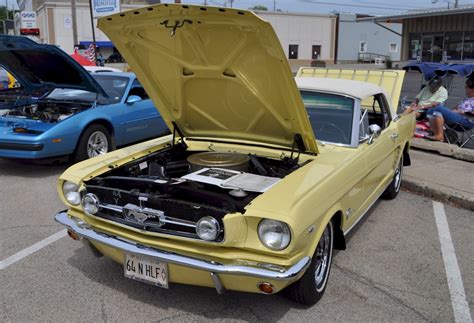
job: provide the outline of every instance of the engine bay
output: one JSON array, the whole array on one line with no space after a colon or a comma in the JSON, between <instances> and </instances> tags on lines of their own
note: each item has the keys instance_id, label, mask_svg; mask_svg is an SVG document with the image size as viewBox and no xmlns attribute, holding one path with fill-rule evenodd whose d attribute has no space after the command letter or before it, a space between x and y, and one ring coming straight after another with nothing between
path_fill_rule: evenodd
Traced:
<instances>
[{"instance_id":1,"label":"engine bay","mask_svg":"<svg viewBox=\"0 0 474 323\"><path fill-rule=\"evenodd\" d=\"M49 123L57 123L70 117L75 114L91 107L92 104L63 102L40 101L39 102L16 107L7 111L3 116L11 116L19 118L38 120Z\"/></svg>"},{"instance_id":2,"label":"engine bay","mask_svg":"<svg viewBox=\"0 0 474 323\"><path fill-rule=\"evenodd\" d=\"M111 170L85 182L87 195L94 201L97 211L94 215L137 228L159 232L166 232L196 238L195 225L202 218L211 217L222 224L222 218L229 213L245 213L245 206L280 180L306 163L298 164L298 158L271 158L248 154L230 152L188 151L184 144L176 144Z\"/></svg>"}]
</instances>

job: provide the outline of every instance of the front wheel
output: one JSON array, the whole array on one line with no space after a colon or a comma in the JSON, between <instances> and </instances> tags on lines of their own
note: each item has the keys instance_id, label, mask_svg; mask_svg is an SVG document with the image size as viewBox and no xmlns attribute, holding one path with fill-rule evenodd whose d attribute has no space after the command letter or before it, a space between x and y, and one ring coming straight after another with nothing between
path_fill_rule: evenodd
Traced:
<instances>
[{"instance_id":1,"label":"front wheel","mask_svg":"<svg viewBox=\"0 0 474 323\"><path fill-rule=\"evenodd\" d=\"M289 286L287 292L290 299L300 304L310 306L316 304L322 297L325 291L331 267L333 250L333 242L334 234L332 221L330 221L326 227L318 243L317 247L310 265L300 280Z\"/></svg>"},{"instance_id":2,"label":"front wheel","mask_svg":"<svg viewBox=\"0 0 474 323\"><path fill-rule=\"evenodd\" d=\"M102 155L110 151L112 147L111 142L112 144L111 137L108 130L104 126L97 124L93 124L87 128L81 136L76 151L75 156L75 160L78 161Z\"/></svg>"},{"instance_id":3,"label":"front wheel","mask_svg":"<svg viewBox=\"0 0 474 323\"><path fill-rule=\"evenodd\" d=\"M403 170L403 153L399 161L393 177L391 182L384 192L381 197L384 199L390 200L395 198L398 194L400 190L402 178Z\"/></svg>"}]
</instances>

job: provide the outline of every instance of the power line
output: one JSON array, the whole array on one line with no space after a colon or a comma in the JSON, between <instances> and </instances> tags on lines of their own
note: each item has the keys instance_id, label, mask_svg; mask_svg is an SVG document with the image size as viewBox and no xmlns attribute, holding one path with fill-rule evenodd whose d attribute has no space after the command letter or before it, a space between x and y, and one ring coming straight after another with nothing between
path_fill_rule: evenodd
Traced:
<instances>
[{"instance_id":1,"label":"power line","mask_svg":"<svg viewBox=\"0 0 474 323\"><path fill-rule=\"evenodd\" d=\"M407 10L418 9L422 10L427 8L409 8L403 7L405 8L399 7L395 7L379 6L367 5L345 4L336 4L331 2L327 2L310 0L300 0L298 1L307 3L311 4L315 4L328 5L334 6L351 7L364 8L377 9L381 9L402 10Z\"/></svg>"}]
</instances>

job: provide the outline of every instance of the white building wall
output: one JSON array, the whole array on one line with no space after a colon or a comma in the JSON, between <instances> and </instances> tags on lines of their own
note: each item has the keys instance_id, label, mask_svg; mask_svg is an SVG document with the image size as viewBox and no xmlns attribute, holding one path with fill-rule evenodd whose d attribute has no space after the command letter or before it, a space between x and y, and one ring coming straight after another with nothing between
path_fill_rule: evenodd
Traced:
<instances>
[{"instance_id":1,"label":"white building wall","mask_svg":"<svg viewBox=\"0 0 474 323\"><path fill-rule=\"evenodd\" d=\"M288 57L290 44L298 45L298 60L312 60L312 45L321 45L321 60L334 60L335 29L336 17L327 15L316 15L262 12L256 12L261 18L271 23L281 43L286 56ZM58 46L67 52L72 53L74 49L73 38L73 31L72 27L65 27L64 22L64 18L72 16L70 4L57 3L53 6L47 4L39 9L37 13L38 17L38 26L40 29L40 38L42 42L54 44ZM85 41L92 41L92 37L89 7L85 5L79 4L76 6L77 28L78 42ZM46 8L52 9L54 18L53 27L53 31L54 39L50 39L47 28L53 26L48 21L47 11ZM108 38L96 27L95 27L96 41L108 41ZM133 5L122 5L122 11L138 7ZM94 18L94 27L97 26L97 20Z\"/></svg>"},{"instance_id":2,"label":"white building wall","mask_svg":"<svg viewBox=\"0 0 474 323\"><path fill-rule=\"evenodd\" d=\"M327 15L308 15L300 14L259 12L255 13L265 20L271 23L281 43L286 56L289 57L289 45L298 45L298 60L312 60L312 45L321 45L321 60L334 60L335 29L336 17Z\"/></svg>"}]
</instances>

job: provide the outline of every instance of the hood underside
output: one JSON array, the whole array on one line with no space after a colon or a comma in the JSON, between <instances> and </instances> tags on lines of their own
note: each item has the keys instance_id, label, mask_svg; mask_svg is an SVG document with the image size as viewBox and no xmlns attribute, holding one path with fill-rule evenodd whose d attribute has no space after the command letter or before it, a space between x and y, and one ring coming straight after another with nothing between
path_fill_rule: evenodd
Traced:
<instances>
[{"instance_id":1,"label":"hood underside","mask_svg":"<svg viewBox=\"0 0 474 323\"><path fill-rule=\"evenodd\" d=\"M35 96L43 91L55 88L64 88L77 89L91 92L95 92L107 96L105 92L86 70L67 54L55 46L39 44L25 37L0 35L0 67L3 67L14 75L24 89L30 92Z\"/></svg>"},{"instance_id":2,"label":"hood underside","mask_svg":"<svg viewBox=\"0 0 474 323\"><path fill-rule=\"evenodd\" d=\"M279 41L270 24L248 11L198 6L162 4L106 17L99 20L99 27L112 41L130 65L149 94L169 127L175 122L186 137L207 137L236 139L282 146L292 148L297 134L301 135L304 151L317 153L317 145L304 106L286 58Z\"/></svg>"}]
</instances>

